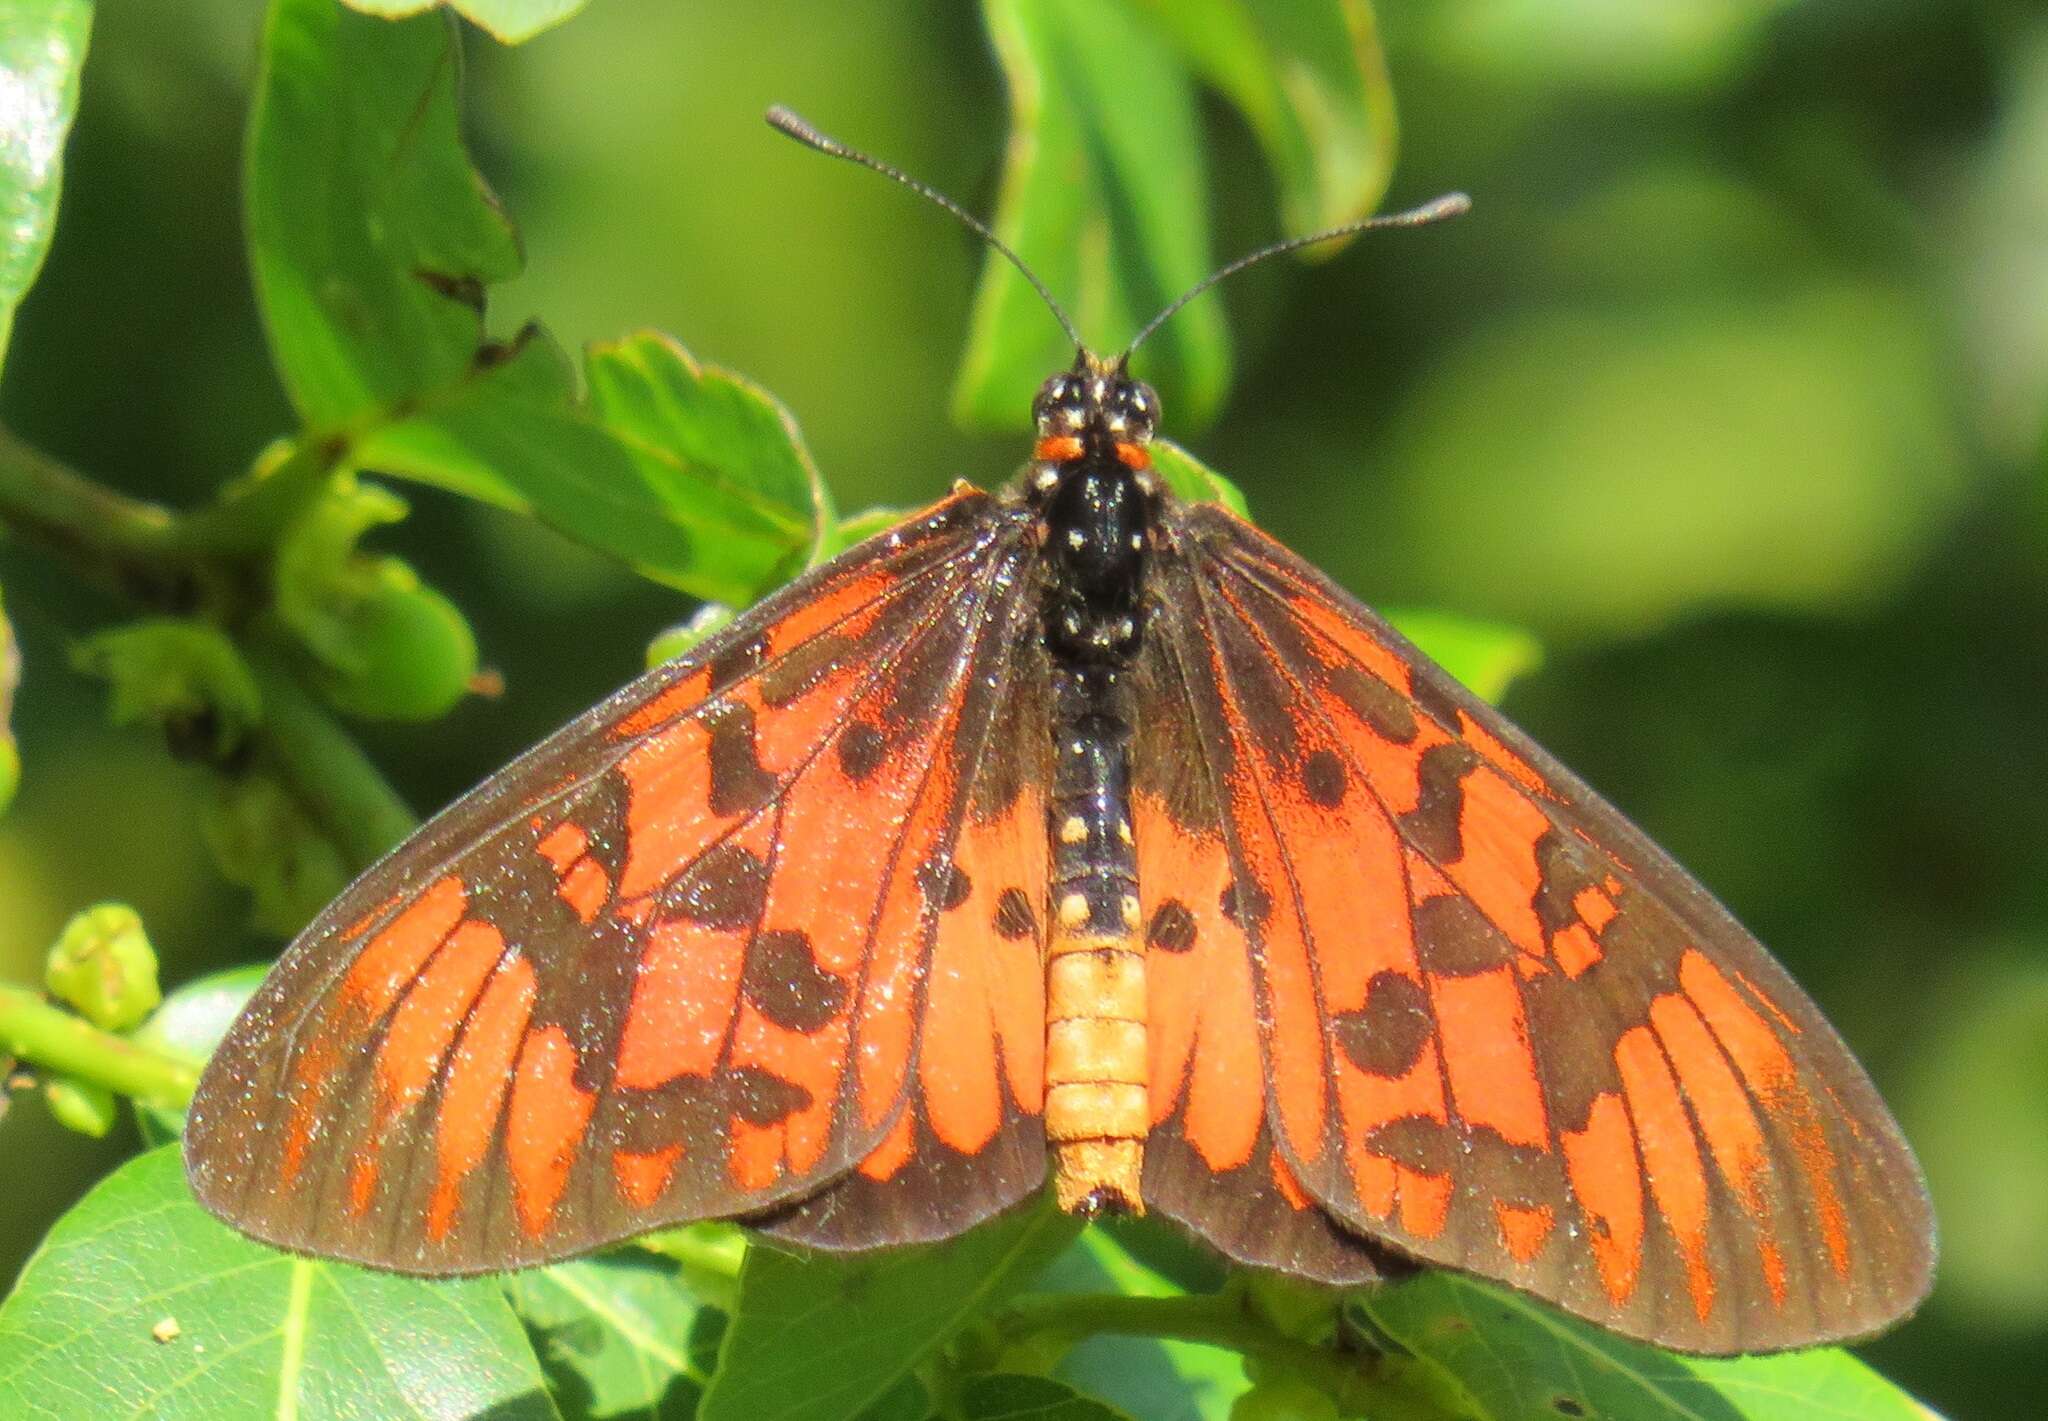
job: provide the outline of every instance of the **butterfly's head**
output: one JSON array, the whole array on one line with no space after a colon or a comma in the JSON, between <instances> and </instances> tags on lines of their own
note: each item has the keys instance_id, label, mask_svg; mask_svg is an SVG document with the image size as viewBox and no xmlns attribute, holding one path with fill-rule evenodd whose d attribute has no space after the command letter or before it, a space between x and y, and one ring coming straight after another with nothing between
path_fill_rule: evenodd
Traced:
<instances>
[{"instance_id":1,"label":"butterfly's head","mask_svg":"<svg viewBox=\"0 0 2048 1421\"><path fill-rule=\"evenodd\" d=\"M1038 441L1038 457L1053 463L1065 463L1093 455L1113 459L1136 471L1149 465L1146 448L1153 436L1159 413L1159 398L1149 386L1129 375L1124 359L1106 360L1083 350L1071 368L1046 380L1033 403L1033 415Z\"/></svg>"}]
</instances>

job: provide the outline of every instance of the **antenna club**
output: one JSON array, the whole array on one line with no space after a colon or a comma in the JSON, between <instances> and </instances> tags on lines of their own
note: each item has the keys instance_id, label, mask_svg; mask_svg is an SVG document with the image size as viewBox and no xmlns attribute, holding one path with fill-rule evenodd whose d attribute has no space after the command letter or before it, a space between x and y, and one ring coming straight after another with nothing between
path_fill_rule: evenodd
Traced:
<instances>
[{"instance_id":1,"label":"antenna club","mask_svg":"<svg viewBox=\"0 0 2048 1421\"><path fill-rule=\"evenodd\" d=\"M792 138L819 151L835 156L843 156L843 147L824 135L791 109L779 104L766 110L765 119L768 124Z\"/></svg>"}]
</instances>

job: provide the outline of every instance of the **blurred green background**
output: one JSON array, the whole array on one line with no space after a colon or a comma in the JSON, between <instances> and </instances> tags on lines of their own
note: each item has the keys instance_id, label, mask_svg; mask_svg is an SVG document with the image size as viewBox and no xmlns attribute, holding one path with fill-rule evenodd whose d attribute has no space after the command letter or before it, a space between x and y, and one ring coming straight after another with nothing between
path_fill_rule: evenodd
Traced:
<instances>
[{"instance_id":1,"label":"blurred green background","mask_svg":"<svg viewBox=\"0 0 2048 1421\"><path fill-rule=\"evenodd\" d=\"M1864 1350L1887 1373L1951 1416L2048 1415L2048 705L2048 16L2018 3L1390 0L1378 7L1402 122L1393 205L1463 187L1475 214L1424 234L1374 236L1320 263L1274 263L1228 289L1236 382L1215 424L1168 430L1242 485L1259 519L1371 601L1496 616L1536 631L1550 652L1507 709L1657 836L1760 933L1854 1042L1922 1152L1944 1226L1942 1283L1922 1318ZM958 475L992 484L1020 459L1014 434L963 434L947 417L980 252L934 212L768 133L759 112L780 100L987 211L998 180L1006 97L976 6L932 0L744 6L602 0L567 26L513 51L471 33L467 105L475 154L524 233L528 273L492 298L503 334L534 314L570 346L650 324L771 389L793 409L841 509L925 501ZM20 313L0 397L0 420L61 459L138 495L195 502L293 422L269 366L241 252L237 165L260 8L243 0L101 0L49 267ZM275 952L213 872L195 829L199 780L144 736L108 730L98 690L64 669L67 642L116 614L45 560L0 543L0 575L26 664L15 720L26 768L19 803L0 824L0 980L30 981L68 912L107 897L142 909L170 980ZM518 519L413 487L414 517L386 540L464 606L509 690L429 726L371 729L365 739L416 808L431 809L637 670L648 637L689 605ZM134 1143L68 1135L25 1099L6 1124L0 1282L9 1279L52 1219ZM1271 180L1242 121L1210 101L1206 136L1219 257L1277 235Z\"/></svg>"}]
</instances>

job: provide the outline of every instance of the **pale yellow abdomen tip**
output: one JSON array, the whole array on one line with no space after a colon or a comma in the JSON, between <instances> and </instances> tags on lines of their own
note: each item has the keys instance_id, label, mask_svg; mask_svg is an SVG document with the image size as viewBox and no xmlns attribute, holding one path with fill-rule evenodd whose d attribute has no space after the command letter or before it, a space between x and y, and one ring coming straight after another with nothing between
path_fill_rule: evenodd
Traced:
<instances>
[{"instance_id":1,"label":"pale yellow abdomen tip","mask_svg":"<svg viewBox=\"0 0 2048 1421\"><path fill-rule=\"evenodd\" d=\"M1053 1148L1055 1198L1062 1210L1091 1214L1109 1209L1142 1213L1143 1140L1149 1128L1148 1067L1144 957L1133 935L1076 932L1062 923L1056 927L1048 947L1045 1130Z\"/></svg>"}]
</instances>

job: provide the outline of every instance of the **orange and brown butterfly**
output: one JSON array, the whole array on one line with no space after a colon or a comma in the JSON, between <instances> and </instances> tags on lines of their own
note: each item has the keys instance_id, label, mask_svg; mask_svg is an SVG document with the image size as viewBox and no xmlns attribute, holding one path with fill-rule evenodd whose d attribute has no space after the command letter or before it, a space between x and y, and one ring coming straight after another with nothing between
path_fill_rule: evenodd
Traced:
<instances>
[{"instance_id":1,"label":"orange and brown butterfly","mask_svg":"<svg viewBox=\"0 0 2048 1421\"><path fill-rule=\"evenodd\" d=\"M1330 580L1226 510L1176 499L1150 464L1158 400L1125 363L1083 352L1037 396L1034 458L1001 495L966 488L798 580L713 638L586 713L444 812L351 887L290 947L215 1055L192 1106L185 1153L197 1197L243 1231L284 1247L427 1276L477 1273L556 1259L664 1225L720 1217L826 1249L865 1249L950 1236L1050 1186L1066 1210L1162 1213L1236 1261L1344 1285L1448 1266L1516 1287L1619 1333L1694 1352L1763 1351L1867 1335L1910 1312L1928 1289L1935 1249L1921 1172L1863 1070L1811 1002L1725 909L1614 809ZM783 130L947 200L776 111ZM1451 200L1365 226L1424 220L1463 205Z\"/></svg>"}]
</instances>

